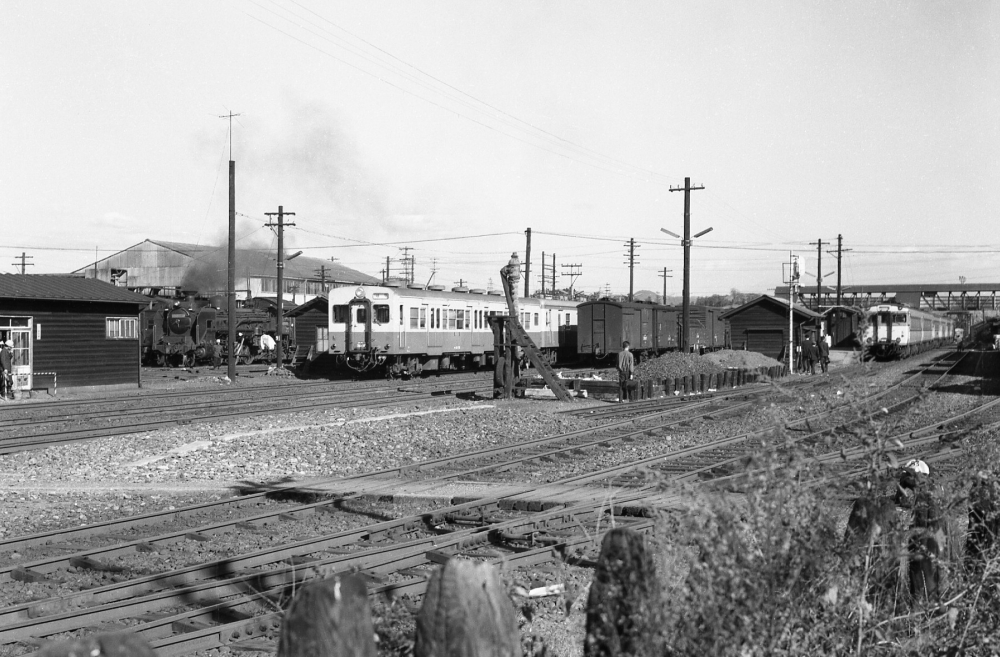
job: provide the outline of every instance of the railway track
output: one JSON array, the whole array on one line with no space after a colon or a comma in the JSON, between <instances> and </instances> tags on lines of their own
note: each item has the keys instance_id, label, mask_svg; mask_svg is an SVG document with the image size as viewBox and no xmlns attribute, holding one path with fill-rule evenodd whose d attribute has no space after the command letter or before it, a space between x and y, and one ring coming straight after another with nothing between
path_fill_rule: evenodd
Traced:
<instances>
[{"instance_id":1,"label":"railway track","mask_svg":"<svg viewBox=\"0 0 1000 657\"><path fill-rule=\"evenodd\" d=\"M0 642L30 645L39 638L84 629L97 623L124 622L149 639L161 655L176 655L275 635L281 621L274 607L308 577L355 569L368 575L377 591L419 595L429 567L454 554L490 559L546 561L592 547L610 518L609 511L647 504L655 496L657 506L669 505L672 498L659 492L660 482L621 479L622 471L612 467L580 477L564 477L547 486L576 487L576 494L548 500L562 508L526 514L512 514L519 500L546 498L545 487L501 497L486 497L445 508L313 538L295 544L169 572L64 596L58 601L36 601L0 610ZM658 462L632 462L618 468L632 469L670 463L663 475L672 480L722 486L742 475L737 466L753 444L746 433L681 453L661 454ZM407 475L422 471L437 471L438 479L453 478L482 468L443 473L449 462L466 463L484 456L469 454L374 472L344 480L351 492L336 499L310 503L282 513L306 515L332 510L347 498L376 495L395 483L382 480L389 475ZM917 373L888 390L862 400L869 412L883 413L882 407L905 407L948 375L948 371L930 371L944 366L932 363L930 370ZM941 457L942 438L953 436L956 428L939 429L944 422L953 424L998 407L995 401L897 436L907 449ZM735 404L755 403L742 391L743 399L712 399L650 408L639 414L664 419L683 410L706 414L740 410ZM833 465L860 461L866 454L861 445L822 454L816 460ZM85 556L97 564L112 562L117 550L140 550L137 545L112 546L104 553L91 552L74 556L86 567ZM240 519L244 529L273 522L295 522L263 514ZM605 486L582 486L598 482L612 482L619 488L613 508L608 509ZM828 427L802 434L796 441L816 441L836 429ZM154 550L158 541L201 540L187 536L148 537L143 541ZM509 465L548 458L544 451L507 459ZM617 430L636 424L636 416L610 422ZM224 536L229 530L221 527L186 533ZM45 564L22 564L22 569L45 575ZM646 522L617 517L613 520L648 529ZM821 418L811 415L796 421L808 426ZM267 494L241 501L253 505ZM45 540L64 540L51 531ZM72 608L76 603L89 605L84 610ZM517 451L509 445L497 450ZM649 432L648 426L631 432ZM730 451L737 444L741 454ZM103 530L116 531L110 523Z\"/></svg>"},{"instance_id":2,"label":"railway track","mask_svg":"<svg viewBox=\"0 0 1000 657\"><path fill-rule=\"evenodd\" d=\"M270 414L302 412L338 407L373 408L455 394L485 392L492 389L492 383L487 377L480 375L439 381L421 382L403 387L391 385L367 386L359 389L327 384L303 388L293 385L284 385L275 390L267 390L266 398L238 395L204 400L199 392L175 397L170 403L141 405L124 404L110 400L98 402L93 400L66 402L45 416L36 418L33 405L8 416L0 413L0 455L99 438L146 432L177 425L208 422Z\"/></svg>"}]
</instances>

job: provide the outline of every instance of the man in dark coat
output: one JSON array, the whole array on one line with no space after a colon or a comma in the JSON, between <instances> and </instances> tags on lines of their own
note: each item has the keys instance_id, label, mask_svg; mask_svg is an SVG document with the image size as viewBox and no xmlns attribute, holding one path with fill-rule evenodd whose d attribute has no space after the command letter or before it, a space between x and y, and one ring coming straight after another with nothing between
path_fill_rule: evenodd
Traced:
<instances>
[{"instance_id":1,"label":"man in dark coat","mask_svg":"<svg viewBox=\"0 0 1000 657\"><path fill-rule=\"evenodd\" d=\"M819 356L819 352L816 345L813 341L811 337L807 337L803 340L802 349L802 353L804 365L804 371L806 371L810 374L815 374L815 365Z\"/></svg>"},{"instance_id":2,"label":"man in dark coat","mask_svg":"<svg viewBox=\"0 0 1000 657\"><path fill-rule=\"evenodd\" d=\"M617 361L617 369L619 380L619 404L630 400L628 388L634 374L634 358L630 351L630 342L623 342L622 351L619 353Z\"/></svg>"},{"instance_id":3,"label":"man in dark coat","mask_svg":"<svg viewBox=\"0 0 1000 657\"><path fill-rule=\"evenodd\" d=\"M12 350L13 344L11 340L6 340L0 347L0 365L2 381L2 388L0 388L0 393L4 399L13 397L12 384Z\"/></svg>"},{"instance_id":4,"label":"man in dark coat","mask_svg":"<svg viewBox=\"0 0 1000 657\"><path fill-rule=\"evenodd\" d=\"M817 347L818 347L819 361L821 366L821 370L824 374L828 373L828 365L830 361L829 357L830 349L828 342L829 336L824 335L820 337Z\"/></svg>"}]
</instances>

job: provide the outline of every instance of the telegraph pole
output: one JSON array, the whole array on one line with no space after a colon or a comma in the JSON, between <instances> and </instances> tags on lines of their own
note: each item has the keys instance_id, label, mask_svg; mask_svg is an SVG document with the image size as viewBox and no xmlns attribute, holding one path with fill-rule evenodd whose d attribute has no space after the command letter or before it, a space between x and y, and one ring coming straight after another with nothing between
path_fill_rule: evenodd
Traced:
<instances>
[{"instance_id":1,"label":"telegraph pole","mask_svg":"<svg viewBox=\"0 0 1000 657\"><path fill-rule=\"evenodd\" d=\"M673 278L667 274L673 271L666 268L665 267L660 275L663 279L663 294L661 303L665 305L666 303L667 282L667 278Z\"/></svg>"},{"instance_id":2,"label":"telegraph pole","mask_svg":"<svg viewBox=\"0 0 1000 657\"><path fill-rule=\"evenodd\" d=\"M822 291L821 289L823 277L822 270L822 252L823 242L821 238L816 242L810 243L810 245L817 245L817 267L816 280L817 282L815 299L817 308L819 307L822 297Z\"/></svg>"},{"instance_id":3,"label":"telegraph pole","mask_svg":"<svg viewBox=\"0 0 1000 657\"><path fill-rule=\"evenodd\" d=\"M327 268L325 265L321 265L319 269L320 279L322 292L327 293L326 282L326 278Z\"/></svg>"},{"instance_id":4,"label":"telegraph pole","mask_svg":"<svg viewBox=\"0 0 1000 657\"><path fill-rule=\"evenodd\" d=\"M542 275L541 292L542 298L545 298L546 270L546 263L545 252L542 252Z\"/></svg>"},{"instance_id":5,"label":"telegraph pole","mask_svg":"<svg viewBox=\"0 0 1000 657\"><path fill-rule=\"evenodd\" d=\"M573 286L576 278L582 275L582 264L568 264L560 265L564 268L569 268L569 272L563 273L560 275L570 277L569 295L571 302L573 299Z\"/></svg>"},{"instance_id":6,"label":"telegraph pole","mask_svg":"<svg viewBox=\"0 0 1000 657\"><path fill-rule=\"evenodd\" d=\"M629 253L627 254L628 262L623 264L629 264L630 278L628 301L633 302L634 278L634 267L636 263L635 260L635 248L641 245L635 245L635 238L630 238L629 243L623 245L629 247Z\"/></svg>"},{"instance_id":7,"label":"telegraph pole","mask_svg":"<svg viewBox=\"0 0 1000 657\"><path fill-rule=\"evenodd\" d=\"M283 231L285 226L294 226L294 223L284 223L284 216L294 216L295 212L285 212L280 205L276 213L265 213L268 217L277 216L277 303L277 331L278 337L276 347L276 369L283 369L283 349L282 342L284 325L283 320L284 316L283 309L283 272L284 266ZM275 227L270 221L265 227Z\"/></svg>"},{"instance_id":8,"label":"telegraph pole","mask_svg":"<svg viewBox=\"0 0 1000 657\"><path fill-rule=\"evenodd\" d=\"M690 250L692 239L690 232L690 192L694 190L702 190L704 186L691 187L689 176L685 178L684 187L671 187L669 192L684 191L684 226L682 243L684 252L683 269L682 314L682 350L687 353L689 349L690 285ZM703 231L694 237L702 235L707 231Z\"/></svg>"},{"instance_id":9,"label":"telegraph pole","mask_svg":"<svg viewBox=\"0 0 1000 657\"><path fill-rule=\"evenodd\" d=\"M235 189L235 162L232 158L232 119L239 114L230 113L220 117L229 119L230 156L229 167L228 247L227 288L227 343L226 347L227 359L227 375L230 381L235 383L236 377L236 329L235 325L236 307L235 291L236 277L236 230Z\"/></svg>"},{"instance_id":10,"label":"telegraph pole","mask_svg":"<svg viewBox=\"0 0 1000 657\"><path fill-rule=\"evenodd\" d=\"M33 258L33 256L27 256L24 251L20 256L15 256L16 259L20 260L20 265L16 262L11 264L16 267L20 266L21 271L20 272L22 276L26 274L26 266L33 266L33 263L26 262L27 259Z\"/></svg>"},{"instance_id":11,"label":"telegraph pole","mask_svg":"<svg viewBox=\"0 0 1000 657\"><path fill-rule=\"evenodd\" d=\"M843 253L852 250L850 249L842 249L842 235L838 234L837 243L837 291L836 302L838 306L842 304L842 279L841 275L842 271L841 261Z\"/></svg>"},{"instance_id":12,"label":"telegraph pole","mask_svg":"<svg viewBox=\"0 0 1000 657\"><path fill-rule=\"evenodd\" d=\"M531 251L531 228L526 228L526 255L524 263L524 298L530 298L530 273Z\"/></svg>"}]
</instances>

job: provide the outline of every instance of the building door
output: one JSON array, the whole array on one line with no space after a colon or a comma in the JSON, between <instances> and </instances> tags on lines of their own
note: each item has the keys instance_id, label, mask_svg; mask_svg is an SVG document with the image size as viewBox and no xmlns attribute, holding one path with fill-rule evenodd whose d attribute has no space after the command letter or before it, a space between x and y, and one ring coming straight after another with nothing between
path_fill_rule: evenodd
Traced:
<instances>
[{"instance_id":1,"label":"building door","mask_svg":"<svg viewBox=\"0 0 1000 657\"><path fill-rule=\"evenodd\" d=\"M31 390L33 384L32 369L32 317L13 317L0 317L0 338L13 342L12 355L12 367L13 389L18 390Z\"/></svg>"}]
</instances>

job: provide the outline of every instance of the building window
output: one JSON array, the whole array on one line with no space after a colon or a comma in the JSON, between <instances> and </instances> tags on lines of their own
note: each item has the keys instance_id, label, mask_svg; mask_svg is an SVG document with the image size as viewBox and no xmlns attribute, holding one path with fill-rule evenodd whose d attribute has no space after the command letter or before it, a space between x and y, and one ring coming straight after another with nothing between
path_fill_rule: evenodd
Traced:
<instances>
[{"instance_id":1,"label":"building window","mask_svg":"<svg viewBox=\"0 0 1000 657\"><path fill-rule=\"evenodd\" d=\"M134 317L110 317L106 319L106 337L110 339L137 339L138 329L138 318Z\"/></svg>"},{"instance_id":2,"label":"building window","mask_svg":"<svg viewBox=\"0 0 1000 657\"><path fill-rule=\"evenodd\" d=\"M269 278L265 277L260 280L261 288L261 292L266 292L277 293L277 282L276 278Z\"/></svg>"}]
</instances>

